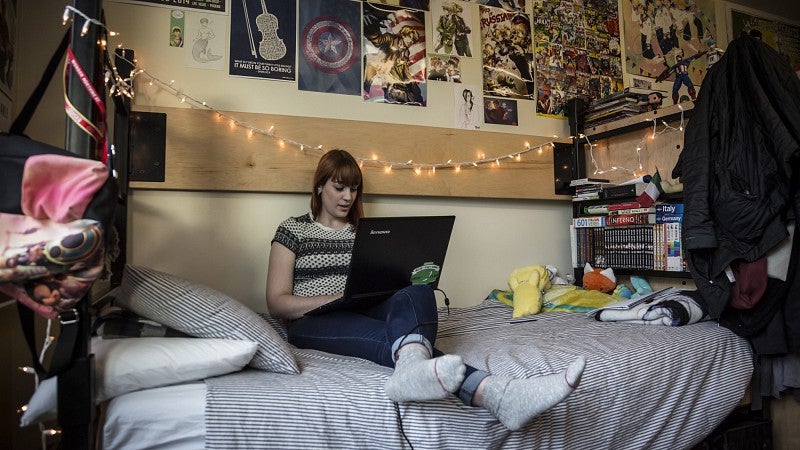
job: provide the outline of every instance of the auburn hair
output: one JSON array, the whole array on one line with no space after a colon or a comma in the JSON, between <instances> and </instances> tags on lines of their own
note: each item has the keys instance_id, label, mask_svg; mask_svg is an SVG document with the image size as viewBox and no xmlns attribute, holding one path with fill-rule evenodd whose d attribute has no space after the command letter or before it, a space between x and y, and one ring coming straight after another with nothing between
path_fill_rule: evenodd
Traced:
<instances>
[{"instance_id":1,"label":"auburn hair","mask_svg":"<svg viewBox=\"0 0 800 450\"><path fill-rule=\"evenodd\" d=\"M334 149L325 153L318 163L313 179L311 202L310 207L314 218L319 217L322 207L321 197L319 191L329 180L356 189L356 197L348 213L348 221L354 227L362 216L363 218L363 206L362 199L363 189L362 174L359 164L346 150Z\"/></svg>"}]
</instances>

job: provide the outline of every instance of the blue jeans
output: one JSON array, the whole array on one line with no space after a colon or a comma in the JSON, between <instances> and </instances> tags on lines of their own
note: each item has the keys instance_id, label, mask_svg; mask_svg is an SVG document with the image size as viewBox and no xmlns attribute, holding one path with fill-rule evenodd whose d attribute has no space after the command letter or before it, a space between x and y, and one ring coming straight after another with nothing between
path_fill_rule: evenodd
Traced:
<instances>
[{"instance_id":1,"label":"blue jeans","mask_svg":"<svg viewBox=\"0 0 800 450\"><path fill-rule=\"evenodd\" d=\"M394 353L401 346L408 343L420 343L429 348L434 356L441 356L442 352L434 348L438 325L438 313L434 291L428 285L413 285L400 290L384 301L368 307L354 311L339 311L317 316L305 316L290 323L288 327L288 337L291 344L301 348L309 348L349 356L364 358L387 367L394 367L395 362ZM467 365L465 379L462 385L456 393L465 404L471 405L474 393L479 383L490 374Z\"/></svg>"}]
</instances>

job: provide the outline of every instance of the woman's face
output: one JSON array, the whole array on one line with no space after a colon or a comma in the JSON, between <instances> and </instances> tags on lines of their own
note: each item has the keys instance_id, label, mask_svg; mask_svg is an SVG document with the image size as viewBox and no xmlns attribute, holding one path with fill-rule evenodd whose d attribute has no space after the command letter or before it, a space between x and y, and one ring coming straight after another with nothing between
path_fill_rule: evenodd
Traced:
<instances>
[{"instance_id":1,"label":"woman's face","mask_svg":"<svg viewBox=\"0 0 800 450\"><path fill-rule=\"evenodd\" d=\"M322 206L320 214L320 219L326 218L337 221L347 221L349 211L356 199L358 186L346 186L338 181L330 179L323 185L320 193Z\"/></svg>"}]
</instances>

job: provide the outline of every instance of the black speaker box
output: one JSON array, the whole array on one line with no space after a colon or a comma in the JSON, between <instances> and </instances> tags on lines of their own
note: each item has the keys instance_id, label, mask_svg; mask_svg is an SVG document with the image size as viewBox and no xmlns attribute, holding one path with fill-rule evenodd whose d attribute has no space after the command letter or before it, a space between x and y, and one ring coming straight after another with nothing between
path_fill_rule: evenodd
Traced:
<instances>
[{"instance_id":1,"label":"black speaker box","mask_svg":"<svg viewBox=\"0 0 800 450\"><path fill-rule=\"evenodd\" d=\"M139 112L131 111L129 119L129 123L130 181L165 182L166 117L166 113Z\"/></svg>"}]
</instances>

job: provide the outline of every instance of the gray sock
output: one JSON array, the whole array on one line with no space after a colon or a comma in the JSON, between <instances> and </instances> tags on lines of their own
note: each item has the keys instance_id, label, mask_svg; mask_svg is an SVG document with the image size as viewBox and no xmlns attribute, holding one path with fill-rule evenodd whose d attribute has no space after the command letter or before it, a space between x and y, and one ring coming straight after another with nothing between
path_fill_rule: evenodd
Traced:
<instances>
[{"instance_id":1,"label":"gray sock","mask_svg":"<svg viewBox=\"0 0 800 450\"><path fill-rule=\"evenodd\" d=\"M486 379L484 395L484 405L494 416L510 430L518 430L534 418L562 401L577 388L585 366L585 361L584 357L579 357L564 370L560 373L525 379L516 379L498 376L491 376Z\"/></svg>"},{"instance_id":2,"label":"gray sock","mask_svg":"<svg viewBox=\"0 0 800 450\"><path fill-rule=\"evenodd\" d=\"M424 347L415 344L403 346L398 350L394 373L390 376L385 385L385 389L388 397L395 402L420 401L443 399L458 389L463 381L466 369L461 357L456 355L445 355L431 359L428 351Z\"/></svg>"}]
</instances>

